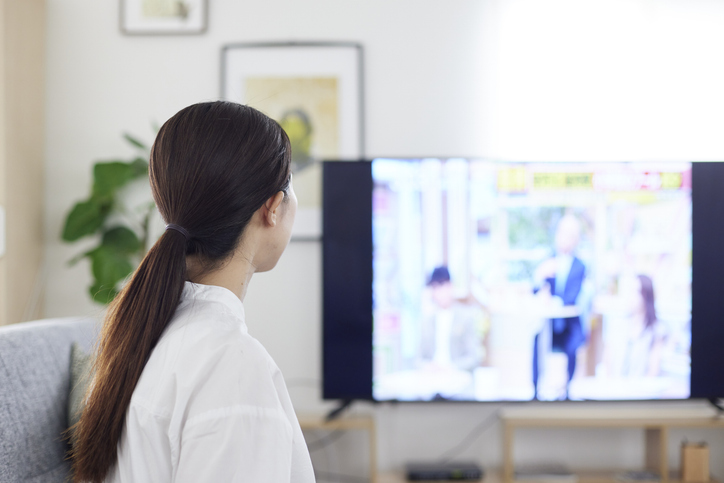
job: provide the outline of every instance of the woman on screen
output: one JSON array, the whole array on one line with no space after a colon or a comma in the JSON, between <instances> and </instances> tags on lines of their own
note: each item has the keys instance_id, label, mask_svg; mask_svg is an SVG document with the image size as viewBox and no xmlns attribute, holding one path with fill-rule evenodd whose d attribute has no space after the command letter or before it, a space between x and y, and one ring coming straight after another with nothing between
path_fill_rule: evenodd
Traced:
<instances>
[{"instance_id":1,"label":"woman on screen","mask_svg":"<svg viewBox=\"0 0 724 483\"><path fill-rule=\"evenodd\" d=\"M645 275L638 275L637 280L635 302L632 313L629 319L629 331L625 355L622 368L622 377L636 377L655 376L659 375L661 353L664 337L656 316L654 289L652 279Z\"/></svg>"},{"instance_id":2,"label":"woman on screen","mask_svg":"<svg viewBox=\"0 0 724 483\"><path fill-rule=\"evenodd\" d=\"M243 303L252 274L273 269L288 243L297 203L291 184L290 142L278 123L249 107L227 102L207 102L186 107L161 127L150 154L150 176L154 198L167 227L108 311L98 345L92 382L76 432L73 454L74 481L81 482L228 482L235 481L314 482L310 457L279 370L264 348L246 332Z\"/></svg>"}]
</instances>

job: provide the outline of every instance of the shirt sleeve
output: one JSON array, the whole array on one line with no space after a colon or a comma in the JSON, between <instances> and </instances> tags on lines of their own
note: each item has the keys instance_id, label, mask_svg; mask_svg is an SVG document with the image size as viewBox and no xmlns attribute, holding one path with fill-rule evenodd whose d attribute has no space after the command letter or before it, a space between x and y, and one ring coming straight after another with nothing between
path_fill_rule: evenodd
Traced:
<instances>
[{"instance_id":1,"label":"shirt sleeve","mask_svg":"<svg viewBox=\"0 0 724 483\"><path fill-rule=\"evenodd\" d=\"M174 483L214 483L218 482L251 483L279 483L290 482L291 476L293 431L291 425L283 412L276 409L252 406L234 406L218 409L200 414L188 420L183 429L179 454L179 463L174 479Z\"/></svg>"}]
</instances>

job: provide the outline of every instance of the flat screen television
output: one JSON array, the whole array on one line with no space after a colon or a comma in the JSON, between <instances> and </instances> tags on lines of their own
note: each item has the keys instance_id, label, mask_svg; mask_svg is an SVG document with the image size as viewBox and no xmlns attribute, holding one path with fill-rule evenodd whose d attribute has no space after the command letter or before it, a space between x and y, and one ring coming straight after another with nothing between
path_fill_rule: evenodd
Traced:
<instances>
[{"instance_id":1,"label":"flat screen television","mask_svg":"<svg viewBox=\"0 0 724 483\"><path fill-rule=\"evenodd\" d=\"M355 162L324 162L323 169L323 394L326 399L391 401L666 400L724 397L724 163L652 162L499 162L479 159L433 158L425 159L378 159Z\"/></svg>"}]
</instances>

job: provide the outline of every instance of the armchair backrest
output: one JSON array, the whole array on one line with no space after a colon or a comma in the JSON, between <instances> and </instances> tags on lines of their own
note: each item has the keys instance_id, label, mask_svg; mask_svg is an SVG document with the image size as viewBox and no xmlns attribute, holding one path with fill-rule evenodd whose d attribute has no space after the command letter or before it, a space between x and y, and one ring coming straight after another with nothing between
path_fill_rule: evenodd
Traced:
<instances>
[{"instance_id":1,"label":"armchair backrest","mask_svg":"<svg viewBox=\"0 0 724 483\"><path fill-rule=\"evenodd\" d=\"M70 390L70 362L71 346L74 341L86 350L91 350L97 332L98 324L96 320L87 318L64 318L29 322L0 327L0 481L63 482L68 478L70 466L66 458L69 445L62 439L62 434L67 428L68 398Z\"/></svg>"}]
</instances>

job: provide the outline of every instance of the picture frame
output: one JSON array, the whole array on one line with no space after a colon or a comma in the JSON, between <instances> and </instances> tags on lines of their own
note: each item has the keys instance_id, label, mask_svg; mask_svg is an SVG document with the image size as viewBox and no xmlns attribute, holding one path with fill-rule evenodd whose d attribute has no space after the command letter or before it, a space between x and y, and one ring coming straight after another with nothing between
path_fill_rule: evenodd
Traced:
<instances>
[{"instance_id":1,"label":"picture frame","mask_svg":"<svg viewBox=\"0 0 724 483\"><path fill-rule=\"evenodd\" d=\"M311 116L315 116L315 110L320 111L331 107L329 103L335 103L337 108L337 143L328 140L315 151L313 145L310 156L315 159L362 159L365 155L364 123L363 50L361 44L350 42L295 42L271 43L239 43L222 46L221 73L221 99L247 104L260 110L278 121L285 104L292 110L295 102L304 103L303 97L315 97L321 106L305 106ZM335 129L334 123L328 119L319 121L314 129ZM335 138L334 134L321 131L320 135ZM336 103L328 97L336 92Z\"/></svg>"},{"instance_id":2,"label":"picture frame","mask_svg":"<svg viewBox=\"0 0 724 483\"><path fill-rule=\"evenodd\" d=\"M208 0L119 0L119 27L121 32L126 35L198 35L206 32L208 20Z\"/></svg>"},{"instance_id":3,"label":"picture frame","mask_svg":"<svg viewBox=\"0 0 724 483\"><path fill-rule=\"evenodd\" d=\"M221 52L221 71L220 98L256 108L279 122L288 134L292 147L292 162L294 173L294 188L300 203L292 235L292 241L319 241L321 236L321 160L359 160L365 158L364 104L364 58L362 45L354 42L261 42L257 43L240 43L224 45Z\"/></svg>"}]
</instances>

